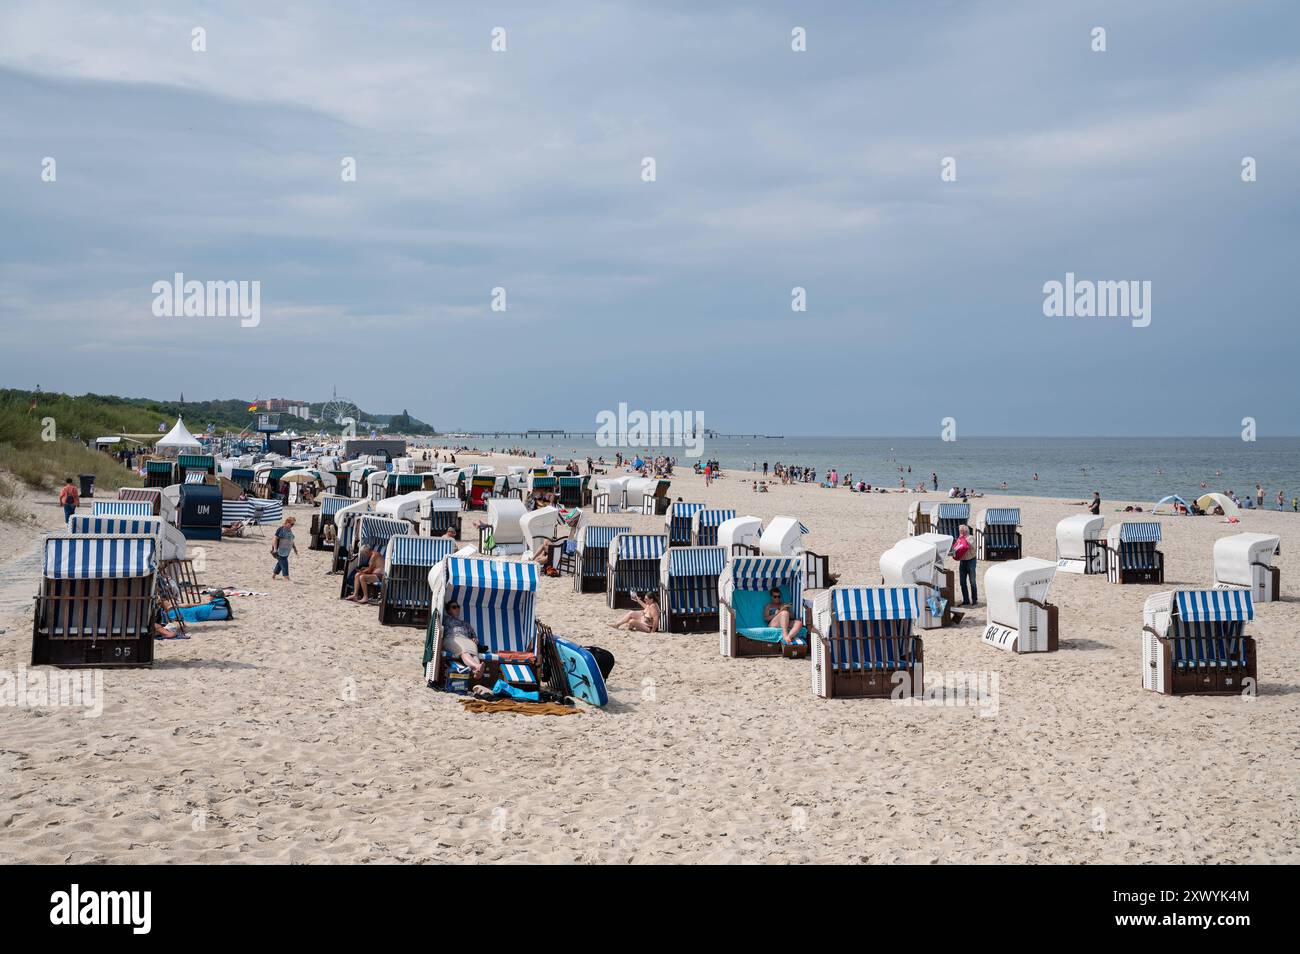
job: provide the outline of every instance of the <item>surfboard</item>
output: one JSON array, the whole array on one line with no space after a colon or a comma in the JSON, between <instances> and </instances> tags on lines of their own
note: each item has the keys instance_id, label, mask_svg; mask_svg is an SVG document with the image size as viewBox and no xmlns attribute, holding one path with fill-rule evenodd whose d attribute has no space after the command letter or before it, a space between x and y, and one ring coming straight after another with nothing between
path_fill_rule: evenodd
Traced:
<instances>
[{"instance_id":1,"label":"surfboard","mask_svg":"<svg viewBox=\"0 0 1300 954\"><path fill-rule=\"evenodd\" d=\"M602 707L607 703L608 699L605 681L593 656L585 648L559 637L552 637L552 641L568 687L568 694L591 704Z\"/></svg>"}]
</instances>

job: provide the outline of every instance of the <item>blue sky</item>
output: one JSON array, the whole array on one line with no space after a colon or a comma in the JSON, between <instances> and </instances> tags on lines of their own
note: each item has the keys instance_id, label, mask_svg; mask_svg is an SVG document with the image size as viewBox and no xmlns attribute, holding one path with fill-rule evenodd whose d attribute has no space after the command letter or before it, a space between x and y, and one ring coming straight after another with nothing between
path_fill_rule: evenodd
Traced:
<instances>
[{"instance_id":1,"label":"blue sky","mask_svg":"<svg viewBox=\"0 0 1300 954\"><path fill-rule=\"evenodd\" d=\"M53 3L0 6L0 381L8 386L170 397L328 397L332 386L372 411L409 411L441 427L593 427L597 411L618 407L696 410L717 430L798 434L934 434L949 415L965 435L1237 435L1243 416L1257 418L1260 437L1300 433L1295 273L1300 257L1300 7L1288 2L667 4L441 4ZM180 271L189 279L261 281L262 316L256 329L227 318L155 318L151 285ZM1044 317L1042 285L1069 272L1082 278L1152 282L1152 322ZM790 311L792 287L807 288L808 311ZM1242 157L1257 159L1258 182L1241 182ZM341 181L341 157L356 157L357 182ZM942 157L956 158L957 181L940 181ZM791 51L792 28L806 28L807 52ZM642 157L655 157L657 181L641 181ZM490 50L492 28L506 29L506 53ZM1095 26L1106 28L1106 53L1090 50ZM506 288L507 311L488 308L496 286ZM57 160L57 181L40 179L45 156ZM206 30L206 53L190 49L193 28Z\"/></svg>"}]
</instances>

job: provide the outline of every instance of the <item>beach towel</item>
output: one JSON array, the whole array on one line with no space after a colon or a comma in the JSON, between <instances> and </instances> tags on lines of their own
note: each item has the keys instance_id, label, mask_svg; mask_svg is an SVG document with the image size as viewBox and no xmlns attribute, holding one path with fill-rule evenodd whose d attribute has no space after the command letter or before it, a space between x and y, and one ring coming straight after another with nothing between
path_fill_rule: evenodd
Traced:
<instances>
[{"instance_id":1,"label":"beach towel","mask_svg":"<svg viewBox=\"0 0 1300 954\"><path fill-rule=\"evenodd\" d=\"M576 708L553 703L527 702L510 699L500 700L486 700L473 698L459 700L466 711L474 713L513 713L531 716L551 715L556 716L577 715L581 712Z\"/></svg>"},{"instance_id":2,"label":"beach towel","mask_svg":"<svg viewBox=\"0 0 1300 954\"><path fill-rule=\"evenodd\" d=\"M777 643L782 641L782 630L777 627L748 627L738 629L739 634L751 640L773 643Z\"/></svg>"}]
</instances>

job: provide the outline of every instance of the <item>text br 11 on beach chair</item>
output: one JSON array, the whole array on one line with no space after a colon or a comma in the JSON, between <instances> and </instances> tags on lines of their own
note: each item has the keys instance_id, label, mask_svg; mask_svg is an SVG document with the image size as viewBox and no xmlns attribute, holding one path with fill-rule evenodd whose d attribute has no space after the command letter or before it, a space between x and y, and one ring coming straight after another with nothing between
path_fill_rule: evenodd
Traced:
<instances>
[{"instance_id":1,"label":"text br 11 on beach chair","mask_svg":"<svg viewBox=\"0 0 1300 954\"><path fill-rule=\"evenodd\" d=\"M1254 616L1251 594L1246 590L1185 590L1159 593L1145 602L1142 648L1143 688L1168 695L1198 694L1233 695L1257 691L1256 640L1244 634L1244 627Z\"/></svg>"},{"instance_id":2,"label":"text br 11 on beach chair","mask_svg":"<svg viewBox=\"0 0 1300 954\"><path fill-rule=\"evenodd\" d=\"M695 513L692 519L691 539L694 546L716 546L718 542L718 527L724 522L736 517L736 510L728 509L705 508Z\"/></svg>"},{"instance_id":3,"label":"text br 11 on beach chair","mask_svg":"<svg viewBox=\"0 0 1300 954\"><path fill-rule=\"evenodd\" d=\"M400 533L389 539L385 555L385 576L380 596L379 617L381 624L423 627L427 625L431 606L431 593L428 581L429 572L440 560L451 555L457 545L456 541L446 538L432 538Z\"/></svg>"},{"instance_id":4,"label":"text br 11 on beach chair","mask_svg":"<svg viewBox=\"0 0 1300 954\"><path fill-rule=\"evenodd\" d=\"M1018 653L1058 651L1059 643L1058 607L1046 601L1058 566L1054 562L1033 558L1022 558L991 567L985 573L984 586L987 602L987 623L982 638L982 642L1000 649Z\"/></svg>"},{"instance_id":5,"label":"text br 11 on beach chair","mask_svg":"<svg viewBox=\"0 0 1300 954\"><path fill-rule=\"evenodd\" d=\"M53 665L64 667L151 667L154 655L152 627L160 612L156 594L156 542L153 536L112 536L57 534L46 538L41 588L35 603L31 665Z\"/></svg>"},{"instance_id":6,"label":"text br 11 on beach chair","mask_svg":"<svg viewBox=\"0 0 1300 954\"><path fill-rule=\"evenodd\" d=\"M1107 554L1108 578L1112 583L1164 583L1164 564L1163 553L1155 546L1161 541L1161 524L1157 522L1125 522L1109 528L1107 535Z\"/></svg>"},{"instance_id":7,"label":"text br 11 on beach chair","mask_svg":"<svg viewBox=\"0 0 1300 954\"><path fill-rule=\"evenodd\" d=\"M606 592L609 544L617 534L631 534L631 528L626 526L587 526L580 528L576 544L576 564L574 576L575 593Z\"/></svg>"},{"instance_id":8,"label":"text br 11 on beach chair","mask_svg":"<svg viewBox=\"0 0 1300 954\"><path fill-rule=\"evenodd\" d=\"M788 645L782 641L781 632L764 620L764 609L770 600L770 591L779 588L782 602L789 606L793 614L800 614L803 603L804 563L798 555L786 556L736 556L729 559L719 580L719 617L720 651L723 656L734 658L780 656L799 658L807 655L808 633L806 627Z\"/></svg>"},{"instance_id":9,"label":"text br 11 on beach chair","mask_svg":"<svg viewBox=\"0 0 1300 954\"><path fill-rule=\"evenodd\" d=\"M977 513L974 528L975 544L979 558L986 561L996 561L1018 559L1022 556L1022 536L1018 529L1020 522L1020 508L988 508Z\"/></svg>"},{"instance_id":10,"label":"text br 11 on beach chair","mask_svg":"<svg viewBox=\"0 0 1300 954\"><path fill-rule=\"evenodd\" d=\"M719 579L725 567L727 555L723 548L715 546L669 547L660 559L660 631L665 632L687 632L716 631L719 625L719 610L720 606Z\"/></svg>"},{"instance_id":11,"label":"text br 11 on beach chair","mask_svg":"<svg viewBox=\"0 0 1300 954\"><path fill-rule=\"evenodd\" d=\"M611 542L607 559L607 601L610 608L637 608L631 597L633 593L658 592L660 559L667 546L667 538L663 535L630 533L617 535Z\"/></svg>"},{"instance_id":12,"label":"text br 11 on beach chair","mask_svg":"<svg viewBox=\"0 0 1300 954\"><path fill-rule=\"evenodd\" d=\"M1248 589L1255 604L1280 600L1280 569L1272 563L1280 553L1280 537L1268 534L1242 533L1216 539L1213 549L1213 585L1215 589Z\"/></svg>"},{"instance_id":13,"label":"text br 11 on beach chair","mask_svg":"<svg viewBox=\"0 0 1300 954\"><path fill-rule=\"evenodd\" d=\"M914 588L836 586L818 594L814 601L812 679L814 695L821 698L859 697L878 698L923 697L923 640L912 631L920 607Z\"/></svg>"}]
</instances>

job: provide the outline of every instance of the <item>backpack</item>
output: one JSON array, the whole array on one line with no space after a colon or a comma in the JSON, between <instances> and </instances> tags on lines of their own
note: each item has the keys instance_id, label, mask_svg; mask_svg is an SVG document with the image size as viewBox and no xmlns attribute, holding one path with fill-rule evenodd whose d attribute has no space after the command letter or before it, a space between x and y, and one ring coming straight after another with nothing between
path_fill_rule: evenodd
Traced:
<instances>
[{"instance_id":1,"label":"backpack","mask_svg":"<svg viewBox=\"0 0 1300 954\"><path fill-rule=\"evenodd\" d=\"M591 654L596 663L603 679L607 679L614 666L615 660L614 655L609 651L599 647L593 646L585 646L586 651Z\"/></svg>"}]
</instances>

